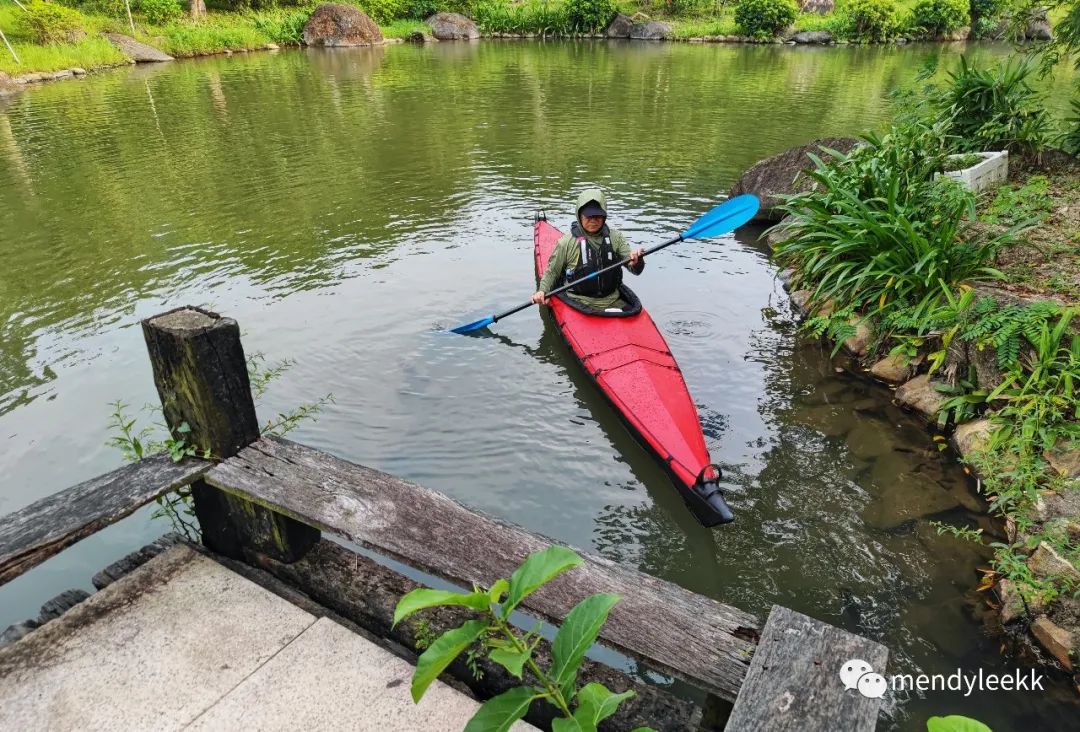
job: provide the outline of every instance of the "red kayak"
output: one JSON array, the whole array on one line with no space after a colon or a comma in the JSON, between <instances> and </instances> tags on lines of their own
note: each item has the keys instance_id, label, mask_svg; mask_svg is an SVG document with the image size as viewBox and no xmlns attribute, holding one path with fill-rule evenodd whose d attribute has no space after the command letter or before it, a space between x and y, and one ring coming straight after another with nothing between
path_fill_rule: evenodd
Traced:
<instances>
[{"instance_id":1,"label":"red kayak","mask_svg":"<svg viewBox=\"0 0 1080 732\"><path fill-rule=\"evenodd\" d=\"M616 409L635 437L662 461L680 494L697 519L706 527L729 522L734 519L719 489L720 469L711 463L697 413L680 370L659 330L631 290L623 284L622 297L629 305L625 310L601 311L582 307L561 294L547 301L562 335L585 370ZM537 277L541 276L562 233L547 222L543 213L537 213L534 229L534 252Z\"/></svg>"}]
</instances>

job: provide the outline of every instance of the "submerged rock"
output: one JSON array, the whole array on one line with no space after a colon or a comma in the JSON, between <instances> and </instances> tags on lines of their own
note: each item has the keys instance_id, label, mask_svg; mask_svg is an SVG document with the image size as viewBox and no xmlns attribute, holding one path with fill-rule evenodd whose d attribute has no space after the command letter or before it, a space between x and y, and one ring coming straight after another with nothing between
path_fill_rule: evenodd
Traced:
<instances>
[{"instance_id":1,"label":"submerged rock","mask_svg":"<svg viewBox=\"0 0 1080 732\"><path fill-rule=\"evenodd\" d=\"M175 60L171 56L151 46L142 43L128 36L117 33L105 33L104 37L123 54L137 63L164 62Z\"/></svg>"},{"instance_id":2,"label":"submerged rock","mask_svg":"<svg viewBox=\"0 0 1080 732\"><path fill-rule=\"evenodd\" d=\"M432 28L432 35L440 41L457 40L472 40L480 38L480 33L474 21L461 14L448 12L439 12L427 18L424 22Z\"/></svg>"},{"instance_id":3,"label":"submerged rock","mask_svg":"<svg viewBox=\"0 0 1080 732\"><path fill-rule=\"evenodd\" d=\"M634 22L630 17L619 12L613 19L605 31L605 35L610 38L629 38Z\"/></svg>"},{"instance_id":4,"label":"submerged rock","mask_svg":"<svg viewBox=\"0 0 1080 732\"><path fill-rule=\"evenodd\" d=\"M308 46L345 47L373 45L383 43L383 37L379 28L371 18L354 6L331 3L325 3L318 6L312 14L303 30L303 41Z\"/></svg>"},{"instance_id":5,"label":"submerged rock","mask_svg":"<svg viewBox=\"0 0 1080 732\"><path fill-rule=\"evenodd\" d=\"M630 31L629 38L637 40L668 40L671 36L671 26L666 23L655 21L647 21L649 22L640 23L633 25Z\"/></svg>"},{"instance_id":6,"label":"submerged rock","mask_svg":"<svg viewBox=\"0 0 1080 732\"><path fill-rule=\"evenodd\" d=\"M756 195L761 202L761 207L755 216L754 221L780 221L786 213L777 208L781 204L780 195L791 194L810 189L812 180L801 173L814 169L814 163L807 155L811 153L827 161L830 157L825 148L847 153L860 142L854 138L823 138L806 145L795 147L777 155L761 160L750 168L738 179L730 192L732 196L748 193Z\"/></svg>"}]
</instances>

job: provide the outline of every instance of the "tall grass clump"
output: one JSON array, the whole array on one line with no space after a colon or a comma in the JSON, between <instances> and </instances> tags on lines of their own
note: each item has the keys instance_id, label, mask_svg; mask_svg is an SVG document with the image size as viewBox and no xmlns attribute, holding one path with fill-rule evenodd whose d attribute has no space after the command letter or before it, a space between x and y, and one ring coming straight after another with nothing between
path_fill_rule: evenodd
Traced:
<instances>
[{"instance_id":1,"label":"tall grass clump","mask_svg":"<svg viewBox=\"0 0 1080 732\"><path fill-rule=\"evenodd\" d=\"M941 170L949 145L945 122L910 121L894 127L885 135L866 135L866 144L827 160L815 158L816 168L808 173L815 189L788 197L782 208L791 216L785 222L786 241L776 246L777 259L795 269L803 286L812 289L814 302L834 301L839 308L880 313L892 307L931 309L941 296L941 289L972 278L1001 276L989 266L1002 239L979 239L969 227L975 216L974 196L950 181L934 181L934 173Z\"/></svg>"},{"instance_id":2,"label":"tall grass clump","mask_svg":"<svg viewBox=\"0 0 1080 732\"><path fill-rule=\"evenodd\" d=\"M280 8L252 14L252 20L254 29L279 45L293 45L298 46L302 44L304 27L311 16L312 8L305 8L289 9Z\"/></svg>"},{"instance_id":3,"label":"tall grass clump","mask_svg":"<svg viewBox=\"0 0 1080 732\"><path fill-rule=\"evenodd\" d=\"M548 3L541 0L528 0L522 3L509 4L503 0L481 0L475 7L472 17L481 31L487 33L505 33L568 34L577 30L568 14L568 6L557 3Z\"/></svg>"},{"instance_id":4,"label":"tall grass clump","mask_svg":"<svg viewBox=\"0 0 1080 732\"><path fill-rule=\"evenodd\" d=\"M951 118L950 133L956 137L958 151L1006 150L1015 151L1039 151L1046 147L1053 134L1053 121L1046 107L1043 96L1033 88L1032 83L1039 66L1028 57L1013 56L993 67L979 68L961 56L958 66L947 74L945 87L931 91L931 100L941 113Z\"/></svg>"}]
</instances>

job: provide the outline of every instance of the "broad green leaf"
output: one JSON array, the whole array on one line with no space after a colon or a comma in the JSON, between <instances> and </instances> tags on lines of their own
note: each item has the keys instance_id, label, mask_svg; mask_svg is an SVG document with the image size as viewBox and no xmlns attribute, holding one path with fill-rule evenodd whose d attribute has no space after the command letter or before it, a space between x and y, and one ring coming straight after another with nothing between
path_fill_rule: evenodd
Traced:
<instances>
[{"instance_id":1,"label":"broad green leaf","mask_svg":"<svg viewBox=\"0 0 1080 732\"><path fill-rule=\"evenodd\" d=\"M409 615L425 608L437 606L465 606L480 610L487 610L489 606L489 599L487 593L482 592L466 593L420 588L408 593L399 600L394 615L393 626Z\"/></svg>"},{"instance_id":2,"label":"broad green leaf","mask_svg":"<svg viewBox=\"0 0 1080 732\"><path fill-rule=\"evenodd\" d=\"M503 595L509 590L509 582L505 579L500 579L493 584L488 593L491 602L496 604L500 602Z\"/></svg>"},{"instance_id":3,"label":"broad green leaf","mask_svg":"<svg viewBox=\"0 0 1080 732\"><path fill-rule=\"evenodd\" d=\"M552 720L551 727L553 732L596 732L595 726L587 727L582 726L580 722L575 718L569 718L561 717Z\"/></svg>"},{"instance_id":4,"label":"broad green leaf","mask_svg":"<svg viewBox=\"0 0 1080 732\"><path fill-rule=\"evenodd\" d=\"M602 684L598 683L589 683L577 693L578 705L573 715L582 724L588 723L594 727L614 713L621 702L636 695L634 691L629 691L618 694L613 693Z\"/></svg>"},{"instance_id":5,"label":"broad green leaf","mask_svg":"<svg viewBox=\"0 0 1080 732\"><path fill-rule=\"evenodd\" d=\"M927 721L927 728L928 732L993 732L988 726L976 720L966 717L958 715L952 715L944 717L930 717Z\"/></svg>"},{"instance_id":6,"label":"broad green leaf","mask_svg":"<svg viewBox=\"0 0 1080 732\"><path fill-rule=\"evenodd\" d=\"M563 572L580 565L583 561L576 553L565 547L556 545L530 555L526 559L514 572L509 581L508 596L503 606L503 618L508 617L510 613L524 598L549 581Z\"/></svg>"},{"instance_id":7,"label":"broad green leaf","mask_svg":"<svg viewBox=\"0 0 1080 732\"><path fill-rule=\"evenodd\" d=\"M574 607L566 616L552 644L552 678L566 696L573 685L579 667L586 652L594 642L611 609L621 599L617 594L599 593L587 598Z\"/></svg>"},{"instance_id":8,"label":"broad green leaf","mask_svg":"<svg viewBox=\"0 0 1080 732\"><path fill-rule=\"evenodd\" d=\"M522 668L531 655L531 649L527 649L523 652L519 652L510 648L498 648L491 651L489 655L492 661L500 664L518 679L522 679Z\"/></svg>"},{"instance_id":9,"label":"broad green leaf","mask_svg":"<svg viewBox=\"0 0 1080 732\"><path fill-rule=\"evenodd\" d=\"M487 623L482 620L472 620L455 629L448 631L435 640L423 654L418 658L413 677L411 689L414 702L418 702L430 685L446 667L482 635L487 630Z\"/></svg>"},{"instance_id":10,"label":"broad green leaf","mask_svg":"<svg viewBox=\"0 0 1080 732\"><path fill-rule=\"evenodd\" d=\"M527 687L515 687L485 702L478 710L466 725L464 732L504 732L525 715L531 703L539 695L534 689Z\"/></svg>"}]
</instances>

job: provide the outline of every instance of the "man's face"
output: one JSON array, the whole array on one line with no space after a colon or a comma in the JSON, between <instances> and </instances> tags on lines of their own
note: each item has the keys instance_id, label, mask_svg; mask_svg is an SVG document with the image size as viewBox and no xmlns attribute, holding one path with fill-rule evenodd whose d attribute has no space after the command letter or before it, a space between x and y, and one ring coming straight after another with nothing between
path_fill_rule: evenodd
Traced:
<instances>
[{"instance_id":1,"label":"man's face","mask_svg":"<svg viewBox=\"0 0 1080 732\"><path fill-rule=\"evenodd\" d=\"M580 217L582 227L588 234L593 235L597 234L603 227L605 220L605 216L587 216L583 215Z\"/></svg>"}]
</instances>

